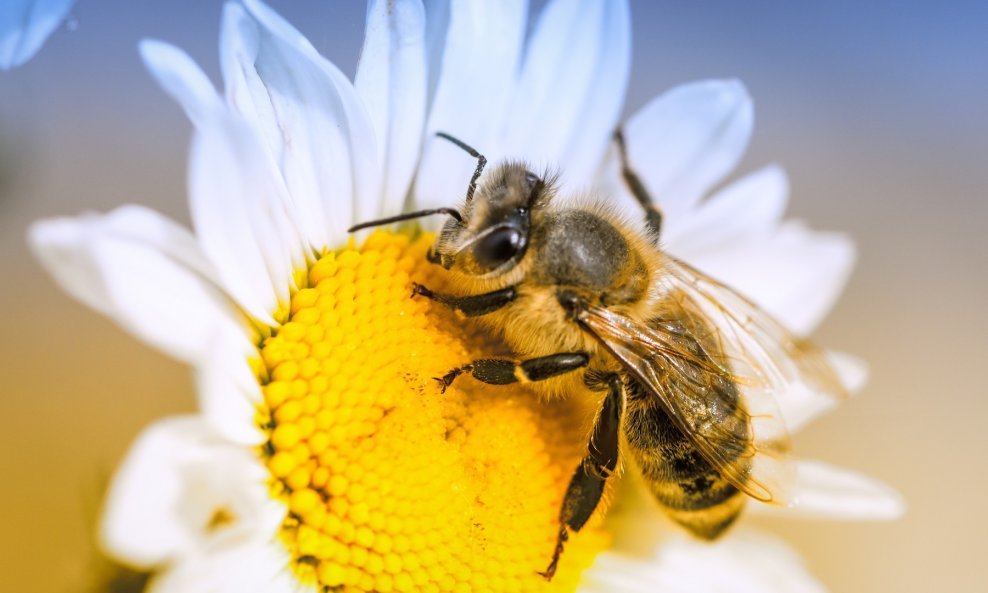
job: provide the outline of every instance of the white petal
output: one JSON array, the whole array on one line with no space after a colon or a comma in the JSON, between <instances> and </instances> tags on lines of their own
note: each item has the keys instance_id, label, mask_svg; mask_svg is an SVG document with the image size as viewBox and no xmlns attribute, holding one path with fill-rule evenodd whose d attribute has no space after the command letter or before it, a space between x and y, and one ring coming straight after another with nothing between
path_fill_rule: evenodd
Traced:
<instances>
[{"instance_id":1,"label":"white petal","mask_svg":"<svg viewBox=\"0 0 988 593\"><path fill-rule=\"evenodd\" d=\"M383 200L377 216L400 213L404 208L411 180L418 161L425 117L426 83L425 12L421 0L373 0L369 3L365 39L355 80L355 87L367 108L376 133L377 145L381 148L383 176Z\"/></svg>"},{"instance_id":2,"label":"white petal","mask_svg":"<svg viewBox=\"0 0 988 593\"><path fill-rule=\"evenodd\" d=\"M808 335L831 308L840 294L848 278L855 259L854 243L843 234L811 231L797 221L788 221L777 228L774 234L744 241L710 251L682 253L670 246L670 252L743 294L779 319L785 326L798 335Z\"/></svg>"},{"instance_id":3,"label":"white petal","mask_svg":"<svg viewBox=\"0 0 988 593\"><path fill-rule=\"evenodd\" d=\"M901 496L887 485L867 476L817 461L799 460L796 467L797 484L793 492L793 504L789 507L777 507L753 502L752 508L772 514L846 520L888 520L900 518L905 512L906 506Z\"/></svg>"},{"instance_id":4,"label":"white petal","mask_svg":"<svg viewBox=\"0 0 988 593\"><path fill-rule=\"evenodd\" d=\"M819 593L824 591L823 587L807 572L800 558L778 540L751 531L737 530L716 543L706 543L679 536L670 537L652 556L636 557L610 553L601 554L591 568L584 575L584 582L578 590L581 593L651 593L657 591L674 591L678 593Z\"/></svg>"},{"instance_id":5,"label":"white petal","mask_svg":"<svg viewBox=\"0 0 988 593\"><path fill-rule=\"evenodd\" d=\"M543 11L528 46L518 85L505 120L502 150L505 156L527 160L538 169L549 167L562 169L564 186L584 189L595 174L618 122L630 70L631 43L629 10L626 1L601 2L594 0L554 0Z\"/></svg>"},{"instance_id":6,"label":"white petal","mask_svg":"<svg viewBox=\"0 0 988 593\"><path fill-rule=\"evenodd\" d=\"M513 92L524 35L527 4L524 0L505 0L493 2L475 2L468 0L454 0L448 4L442 1L430 3L427 8L430 50L430 77L437 74L434 91L430 91L430 104L422 162L416 180L415 193L416 207L450 206L462 201L476 161L451 143L433 136L436 131L446 132L469 144L493 161L499 160L503 154L497 144L508 102ZM438 30L433 22L434 13L436 24L448 23L446 30Z\"/></svg>"},{"instance_id":7,"label":"white petal","mask_svg":"<svg viewBox=\"0 0 988 593\"><path fill-rule=\"evenodd\" d=\"M293 283L292 271L304 265L305 259L298 232L294 226L284 188L254 133L234 114L215 112L201 123L194 138L190 155L189 191L191 216L203 250L215 266L223 285L252 316L263 323L274 325L272 314L280 303L287 303Z\"/></svg>"},{"instance_id":8,"label":"white petal","mask_svg":"<svg viewBox=\"0 0 988 593\"><path fill-rule=\"evenodd\" d=\"M288 554L281 542L276 540L272 541L254 540L238 546L226 547L186 558L153 580L147 593L290 593L315 590L311 585L305 586L296 577L290 567Z\"/></svg>"},{"instance_id":9,"label":"white petal","mask_svg":"<svg viewBox=\"0 0 988 593\"><path fill-rule=\"evenodd\" d=\"M227 299L209 279L216 278L216 273L199 250L192 235L185 229L154 212L138 206L126 206L107 214L39 221L31 227L29 241L36 255L64 289L83 302L113 319L140 339L176 358L196 365L203 354L207 338L215 332L244 335L243 321Z\"/></svg>"},{"instance_id":10,"label":"white petal","mask_svg":"<svg viewBox=\"0 0 988 593\"><path fill-rule=\"evenodd\" d=\"M186 554L259 537L273 537L278 524L277 516L284 517L284 510L269 497L266 481L266 471L247 449L230 444L211 433L198 416L168 418L151 426L138 438L120 467L109 488L101 529L102 544L111 555L139 568L158 567ZM213 524L218 514L223 514L228 521L219 525Z\"/></svg>"},{"instance_id":11,"label":"white petal","mask_svg":"<svg viewBox=\"0 0 988 593\"><path fill-rule=\"evenodd\" d=\"M371 219L379 210L380 166L373 126L350 82L333 64L322 58L303 36L263 3L253 0L245 0L245 7L230 3L226 5L221 36L221 61L229 102L249 121L263 140L269 155L283 178L296 212L294 218L311 248L318 250L346 241L346 231L355 221Z\"/></svg>"},{"instance_id":12,"label":"white petal","mask_svg":"<svg viewBox=\"0 0 988 593\"><path fill-rule=\"evenodd\" d=\"M233 442L249 446L262 444L266 436L255 424L257 406L262 400L261 390L248 362L249 358L259 356L251 343L228 334L216 333L209 341L203 358L198 366L196 376L200 408L205 419L215 431Z\"/></svg>"},{"instance_id":13,"label":"white petal","mask_svg":"<svg viewBox=\"0 0 988 593\"><path fill-rule=\"evenodd\" d=\"M679 86L654 99L631 118L624 128L630 163L642 179L654 199L661 205L667 218L674 219L689 211L709 189L733 169L742 156L750 138L753 122L752 104L746 88L737 80L711 80Z\"/></svg>"},{"instance_id":14,"label":"white petal","mask_svg":"<svg viewBox=\"0 0 988 593\"><path fill-rule=\"evenodd\" d=\"M830 362L833 365L845 388L851 395L855 394L861 390L867 382L869 374L869 369L867 363L863 360L855 356L846 353L831 351L828 353Z\"/></svg>"},{"instance_id":15,"label":"white petal","mask_svg":"<svg viewBox=\"0 0 988 593\"><path fill-rule=\"evenodd\" d=\"M140 436L119 468L107 496L101 536L103 544L112 555L141 568L150 568L163 563L189 545L192 536L187 530L185 521L175 521L174 510L182 488L181 479L171 471L171 458L179 449L199 436L202 424L195 416L164 420L150 427Z\"/></svg>"},{"instance_id":16,"label":"white petal","mask_svg":"<svg viewBox=\"0 0 988 593\"><path fill-rule=\"evenodd\" d=\"M74 0L4 0L0 5L0 71L19 66L29 60L42 46L45 41L57 28L74 4Z\"/></svg>"},{"instance_id":17,"label":"white petal","mask_svg":"<svg viewBox=\"0 0 988 593\"><path fill-rule=\"evenodd\" d=\"M749 238L754 239L771 234L780 221L788 199L788 181L784 170L777 166L771 165L748 175L716 193L701 203L699 207L677 218L670 218L663 221L662 241L671 252L688 253L728 249L732 243Z\"/></svg>"},{"instance_id":18,"label":"white petal","mask_svg":"<svg viewBox=\"0 0 988 593\"><path fill-rule=\"evenodd\" d=\"M139 46L141 55L148 69L165 91L178 101L192 122L197 125L211 112L219 108L220 104L216 90L205 74L185 52L169 44L154 40L142 40Z\"/></svg>"},{"instance_id":19,"label":"white petal","mask_svg":"<svg viewBox=\"0 0 988 593\"><path fill-rule=\"evenodd\" d=\"M451 0L423 0L426 14L427 107L433 102L438 85L449 26L451 6Z\"/></svg>"},{"instance_id":20,"label":"white petal","mask_svg":"<svg viewBox=\"0 0 988 593\"><path fill-rule=\"evenodd\" d=\"M798 383L790 386L785 392L776 394L775 399L781 414L790 433L795 433L812 420L840 404L840 400L819 392L806 384ZM848 393L852 395L862 388L867 379L867 366L862 360L847 354L829 351L828 357Z\"/></svg>"}]
</instances>

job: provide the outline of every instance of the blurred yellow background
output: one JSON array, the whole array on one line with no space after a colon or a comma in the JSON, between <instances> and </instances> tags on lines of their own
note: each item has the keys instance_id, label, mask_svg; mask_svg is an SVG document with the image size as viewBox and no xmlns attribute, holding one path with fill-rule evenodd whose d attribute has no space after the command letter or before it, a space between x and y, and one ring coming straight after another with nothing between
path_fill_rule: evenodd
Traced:
<instances>
[{"instance_id":1,"label":"blurred yellow background","mask_svg":"<svg viewBox=\"0 0 988 593\"><path fill-rule=\"evenodd\" d=\"M846 231L857 240L861 257L844 297L816 336L824 344L862 356L871 365L871 381L861 395L796 438L797 452L869 473L900 489L910 505L907 517L895 523L862 524L756 519L760 527L784 537L831 590L880 592L985 591L988 578L981 572L988 499L988 389L982 376L988 357L988 12L981 3L951 3L951 9L907 4L830 3L817 6L723 2L695 4L634 2L635 58L628 113L673 84L706 77L738 76L746 82L756 102L755 140L740 171L778 160L791 174L791 216L807 219L816 228ZM143 72L134 46L140 37L157 36L188 49L215 77L219 2L140 3L80 0L70 20L33 62L20 70L0 74L0 245L3 282L0 297L7 333L0 345L6 429L1 432L4 486L1 490L0 590L65 593L85 590L94 562L88 545L101 486L141 427L165 415L195 410L195 398L187 370L132 339L58 290L26 251L26 225L40 217L108 209L127 202L143 203L187 223L184 167L189 128L182 114ZM319 49L352 75L362 34L363 7L360 3L282 2L273 5L306 32Z\"/></svg>"}]
</instances>

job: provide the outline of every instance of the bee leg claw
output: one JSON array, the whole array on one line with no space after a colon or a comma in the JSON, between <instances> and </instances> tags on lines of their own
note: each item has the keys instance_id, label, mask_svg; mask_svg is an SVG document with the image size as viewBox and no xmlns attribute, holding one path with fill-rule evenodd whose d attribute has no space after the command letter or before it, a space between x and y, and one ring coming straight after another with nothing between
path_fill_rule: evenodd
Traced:
<instances>
[{"instance_id":1,"label":"bee leg claw","mask_svg":"<svg viewBox=\"0 0 988 593\"><path fill-rule=\"evenodd\" d=\"M412 289L411 293L410 298L414 298L417 296L424 296L430 299L433 295L432 291L426 287L416 282L411 282Z\"/></svg>"},{"instance_id":2,"label":"bee leg claw","mask_svg":"<svg viewBox=\"0 0 988 593\"><path fill-rule=\"evenodd\" d=\"M440 385L441 390L440 393L444 394L448 388L458 376L473 369L473 365L464 365L466 366L456 368L441 377L433 377Z\"/></svg>"},{"instance_id":3,"label":"bee leg claw","mask_svg":"<svg viewBox=\"0 0 988 593\"><path fill-rule=\"evenodd\" d=\"M451 381L447 380L446 376L443 377L433 377L433 381L434 380L439 383L440 389L440 394L444 394L451 383Z\"/></svg>"},{"instance_id":4,"label":"bee leg claw","mask_svg":"<svg viewBox=\"0 0 988 593\"><path fill-rule=\"evenodd\" d=\"M557 569L559 560L569 536L565 525L561 525L552 559L545 571L539 571L536 573L547 581L551 581L555 574Z\"/></svg>"},{"instance_id":5,"label":"bee leg claw","mask_svg":"<svg viewBox=\"0 0 988 593\"><path fill-rule=\"evenodd\" d=\"M551 581L556 571L556 563L554 560L545 571L537 571L536 574L542 577L547 581Z\"/></svg>"}]
</instances>

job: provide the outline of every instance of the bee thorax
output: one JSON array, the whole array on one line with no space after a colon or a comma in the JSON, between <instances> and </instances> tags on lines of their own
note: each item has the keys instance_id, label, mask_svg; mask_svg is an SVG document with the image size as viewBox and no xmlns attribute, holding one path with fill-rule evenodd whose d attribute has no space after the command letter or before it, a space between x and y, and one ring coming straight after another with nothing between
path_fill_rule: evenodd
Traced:
<instances>
[{"instance_id":1,"label":"bee thorax","mask_svg":"<svg viewBox=\"0 0 988 593\"><path fill-rule=\"evenodd\" d=\"M556 220L544 226L545 236L541 242L539 257L542 264L542 273L549 275L558 284L590 289L603 290L612 285L614 278L619 271L628 255L628 245L619 232L606 221L588 212L577 210L568 210L553 215Z\"/></svg>"},{"instance_id":2,"label":"bee thorax","mask_svg":"<svg viewBox=\"0 0 988 593\"><path fill-rule=\"evenodd\" d=\"M639 298L644 288L644 273L636 268L641 266L640 260L620 231L608 221L591 212L580 210L566 210L551 214L551 219L542 226L544 234L539 242L538 258L540 265L536 267L543 283L557 286L570 287L580 293L595 295L594 301L610 301L603 304L613 304L632 301Z\"/></svg>"}]
</instances>

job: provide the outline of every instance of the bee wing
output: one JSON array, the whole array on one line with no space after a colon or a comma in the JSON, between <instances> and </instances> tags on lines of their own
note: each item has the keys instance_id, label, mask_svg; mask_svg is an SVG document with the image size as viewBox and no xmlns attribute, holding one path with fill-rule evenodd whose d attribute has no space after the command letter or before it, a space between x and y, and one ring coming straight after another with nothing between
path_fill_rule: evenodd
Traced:
<instances>
[{"instance_id":1,"label":"bee wing","mask_svg":"<svg viewBox=\"0 0 988 593\"><path fill-rule=\"evenodd\" d=\"M664 332L600 307L589 307L577 313L577 319L660 403L673 422L692 442L703 457L728 481L740 490L759 501L782 504L787 503L793 478L792 464L788 458L789 440L779 413L769 409L771 398L759 397L758 413L751 412L753 389L745 387L726 367L726 361L695 352ZM734 381L738 396L711 387L716 381Z\"/></svg>"},{"instance_id":2,"label":"bee wing","mask_svg":"<svg viewBox=\"0 0 988 593\"><path fill-rule=\"evenodd\" d=\"M610 353L658 399L677 427L690 438L702 456L739 490L760 501L781 504L789 502L794 476L788 433L773 396L801 380L838 398L844 390L821 350L793 335L747 299L690 267L670 258L659 287L665 295L657 322L647 325L600 307L590 307L577 312L577 319ZM727 383L733 384L734 390L714 387Z\"/></svg>"},{"instance_id":3,"label":"bee wing","mask_svg":"<svg viewBox=\"0 0 988 593\"><path fill-rule=\"evenodd\" d=\"M808 340L795 336L770 315L749 300L732 289L683 262L666 256L660 284L665 291L669 305L680 309L691 315L699 315L717 330L721 349L729 359L731 372L748 385L757 385L778 395L795 383L805 384L819 394L836 399L846 399L847 392L838 375L832 366L825 351Z\"/></svg>"}]
</instances>

